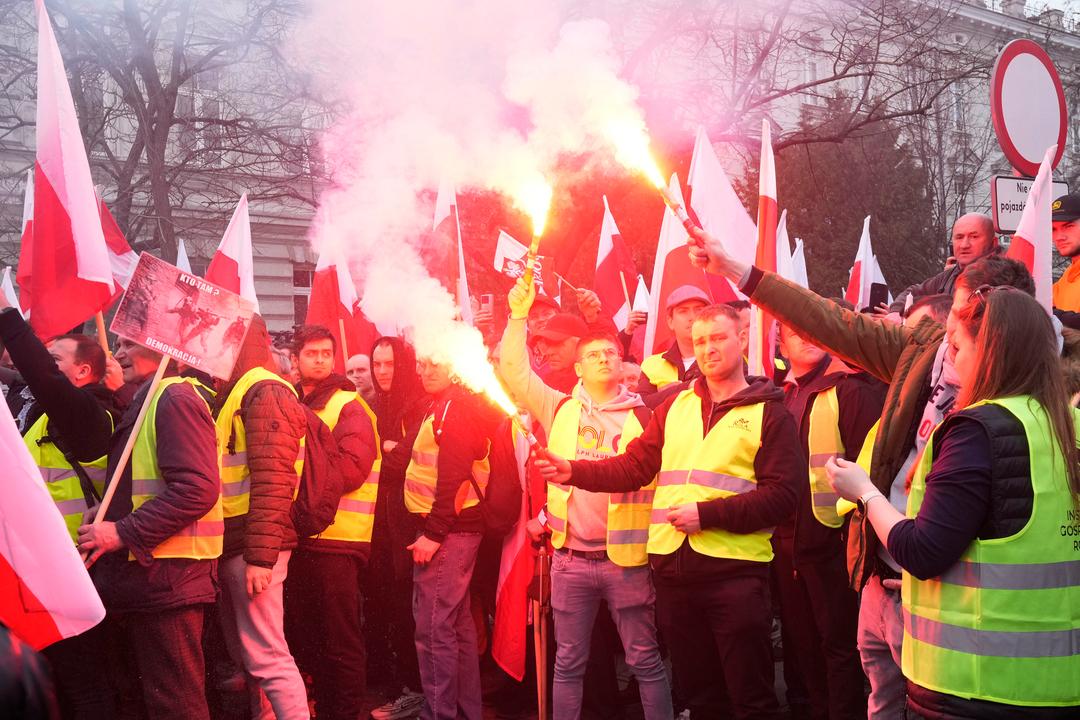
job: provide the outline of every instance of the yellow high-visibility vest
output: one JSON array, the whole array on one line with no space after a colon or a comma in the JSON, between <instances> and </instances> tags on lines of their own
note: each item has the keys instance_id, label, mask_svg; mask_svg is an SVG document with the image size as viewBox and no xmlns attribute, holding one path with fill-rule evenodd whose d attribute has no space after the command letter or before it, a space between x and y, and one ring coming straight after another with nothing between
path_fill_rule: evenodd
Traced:
<instances>
[{"instance_id":1,"label":"yellow high-visibility vest","mask_svg":"<svg viewBox=\"0 0 1080 720\"><path fill-rule=\"evenodd\" d=\"M24 442L39 470L54 503L60 512L73 542L77 540L77 530L82 523L83 515L88 507L78 476L61 451L47 437L48 417L43 414L24 435ZM99 495L103 494L106 478L107 454L91 462L82 464Z\"/></svg>"},{"instance_id":2,"label":"yellow high-visibility vest","mask_svg":"<svg viewBox=\"0 0 1080 720\"><path fill-rule=\"evenodd\" d=\"M700 400L692 387L678 394L670 407L666 420L662 462L653 503L648 544L649 554L671 554L688 538L667 520L667 512L677 505L709 501L755 491L757 484L754 468L754 460L761 444L764 402L732 408L705 434ZM689 542L694 550L707 556L762 562L770 562L773 556L771 543L772 527L745 534L713 528L690 535Z\"/></svg>"},{"instance_id":3,"label":"yellow high-visibility vest","mask_svg":"<svg viewBox=\"0 0 1080 720\"><path fill-rule=\"evenodd\" d=\"M250 505L250 471L247 461L246 433L240 411L243 399L248 390L258 382L271 381L284 385L296 396L296 390L281 377L261 367L255 367L245 373L237 382L219 411L216 421L218 448L222 455L221 465L224 518L246 515ZM297 482L294 488L294 497L299 488L299 480L303 465L304 441L302 437L298 456L294 464Z\"/></svg>"},{"instance_id":4,"label":"yellow high-visibility vest","mask_svg":"<svg viewBox=\"0 0 1080 720\"><path fill-rule=\"evenodd\" d=\"M349 403L356 402L362 407L370 420L375 434L376 457L366 481L358 488L341 496L333 522L321 533L312 537L321 539L354 542L371 542L372 532L382 455L375 415L365 401L355 392L339 390L331 396L324 408L315 412L332 432L337 425L342 411Z\"/></svg>"},{"instance_id":5,"label":"yellow high-visibility vest","mask_svg":"<svg viewBox=\"0 0 1080 720\"><path fill-rule=\"evenodd\" d=\"M834 386L816 394L810 413L808 434L810 501L813 515L821 524L831 528L840 528L844 521L837 512L838 495L834 492L828 479L825 466L829 459L844 456L845 450L839 428L839 411L837 390Z\"/></svg>"},{"instance_id":6,"label":"yellow high-visibility vest","mask_svg":"<svg viewBox=\"0 0 1080 720\"><path fill-rule=\"evenodd\" d=\"M656 484L655 477L649 484L636 491L609 494L608 502L606 548L608 557L615 564L626 567L640 566L647 563L646 545L648 540L650 516ZM582 403L574 397L566 400L558 410L551 425L548 448L553 453L570 460L576 459L580 418ZM568 503L573 491L572 487L547 483L547 506L548 524L552 534L552 543L555 548L564 548L567 532ZM626 409L620 436L611 442L617 443L617 452L621 453L629 442L640 435L643 429L634 412Z\"/></svg>"},{"instance_id":7,"label":"yellow high-visibility vest","mask_svg":"<svg viewBox=\"0 0 1080 720\"><path fill-rule=\"evenodd\" d=\"M425 515L431 512L434 503L437 481L437 467L439 447L434 434L434 416L430 414L424 419L413 446L411 460L406 471L404 487L404 496L406 507L411 513ZM455 495L455 512L479 505L479 499L471 481L466 480L462 482ZM472 463L472 476L482 492L486 489L490 468L488 456Z\"/></svg>"},{"instance_id":8,"label":"yellow high-visibility vest","mask_svg":"<svg viewBox=\"0 0 1080 720\"><path fill-rule=\"evenodd\" d=\"M131 457L131 486L133 514L137 513L140 507L165 491L166 484L158 465L157 446L156 413L160 398L169 387L182 383L189 383L193 388L201 385L192 378L171 377L161 381L152 398L144 421L137 434ZM159 558L214 559L222 554L224 529L222 502L219 483L219 493L213 508L202 517L152 549L152 557ZM195 393L206 404L205 399L196 389Z\"/></svg>"},{"instance_id":9,"label":"yellow high-visibility vest","mask_svg":"<svg viewBox=\"0 0 1080 720\"><path fill-rule=\"evenodd\" d=\"M665 386L679 381L680 375L679 369L660 353L649 356L641 363L641 371L658 390Z\"/></svg>"},{"instance_id":10,"label":"yellow high-visibility vest","mask_svg":"<svg viewBox=\"0 0 1080 720\"><path fill-rule=\"evenodd\" d=\"M954 696L1022 706L1070 706L1080 704L1080 556L1076 545L1080 529L1080 512L1069 486L1064 460L1045 409L1032 397L1020 396L985 402L1003 407L1022 423L1027 440L1033 496L1031 520L1012 537L974 540L957 563L936 578L921 581L904 571L902 589L904 624L902 667L905 677L919 686ZM926 478L932 465L936 430L924 453L911 485L907 516L916 518L926 493Z\"/></svg>"}]
</instances>

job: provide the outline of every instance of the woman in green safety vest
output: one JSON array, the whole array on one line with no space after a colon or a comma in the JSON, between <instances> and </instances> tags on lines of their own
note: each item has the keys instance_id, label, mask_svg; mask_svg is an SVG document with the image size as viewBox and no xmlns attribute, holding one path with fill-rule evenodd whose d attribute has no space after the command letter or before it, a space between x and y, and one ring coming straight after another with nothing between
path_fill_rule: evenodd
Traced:
<instances>
[{"instance_id":1,"label":"woman in green safety vest","mask_svg":"<svg viewBox=\"0 0 1080 720\"><path fill-rule=\"evenodd\" d=\"M912 474L906 518L895 510L853 462L831 461L827 469L837 493L862 505L879 538L904 570L902 592L904 623L902 669L908 681L908 716L928 718L1080 718L1080 473L1075 418L1070 407L1059 359L1059 342L1048 315L1035 299L1015 289L983 286L961 303L949 322L951 349L960 382L959 409L940 423Z\"/></svg>"}]
</instances>

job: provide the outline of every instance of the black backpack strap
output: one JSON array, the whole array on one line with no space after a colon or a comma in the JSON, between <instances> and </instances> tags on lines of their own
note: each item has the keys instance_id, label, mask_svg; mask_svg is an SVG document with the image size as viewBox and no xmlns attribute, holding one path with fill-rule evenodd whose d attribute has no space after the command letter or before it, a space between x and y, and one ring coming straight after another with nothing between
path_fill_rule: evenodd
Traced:
<instances>
[{"instance_id":1,"label":"black backpack strap","mask_svg":"<svg viewBox=\"0 0 1080 720\"><path fill-rule=\"evenodd\" d=\"M78 478L81 490L88 507L98 504L101 498L88 475L85 469L60 435L50 432L47 425L47 435L40 442L50 441L60 451Z\"/></svg>"},{"instance_id":2,"label":"black backpack strap","mask_svg":"<svg viewBox=\"0 0 1080 720\"><path fill-rule=\"evenodd\" d=\"M647 426L651 419L652 415L652 410L644 405L633 407L632 410L636 418L643 429Z\"/></svg>"}]
</instances>

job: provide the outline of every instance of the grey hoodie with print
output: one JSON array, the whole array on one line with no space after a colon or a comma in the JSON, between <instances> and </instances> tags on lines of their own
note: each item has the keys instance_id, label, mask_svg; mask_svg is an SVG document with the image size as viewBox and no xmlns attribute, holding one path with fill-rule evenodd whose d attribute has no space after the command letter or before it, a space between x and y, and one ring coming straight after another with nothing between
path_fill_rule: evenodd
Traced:
<instances>
[{"instance_id":1,"label":"grey hoodie with print","mask_svg":"<svg viewBox=\"0 0 1080 720\"><path fill-rule=\"evenodd\" d=\"M500 348L500 373L514 399L531 413L549 435L555 415L569 395L546 385L530 366L526 345L526 328L524 319L508 320ZM622 448L621 433L628 414L636 407L645 407L640 396L620 385L618 394L610 401L599 403L592 400L579 380L571 396L580 402L581 409L578 430L576 459L596 460L616 455ZM608 499L611 493L589 491L573 488L568 502L567 533L566 547L578 550L594 551L606 549Z\"/></svg>"}]
</instances>

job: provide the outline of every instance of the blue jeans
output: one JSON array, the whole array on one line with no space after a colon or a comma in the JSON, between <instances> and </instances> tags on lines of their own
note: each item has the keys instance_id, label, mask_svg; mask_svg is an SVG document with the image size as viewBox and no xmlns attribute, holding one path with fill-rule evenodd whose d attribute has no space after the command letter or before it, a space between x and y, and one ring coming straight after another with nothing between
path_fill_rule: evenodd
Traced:
<instances>
[{"instance_id":1,"label":"blue jeans","mask_svg":"<svg viewBox=\"0 0 1080 720\"><path fill-rule=\"evenodd\" d=\"M421 715L424 720L482 720L482 705L476 629L471 613L469 587L482 537L480 533L449 533L427 566L414 566L413 610L416 628L415 640L422 687L427 703Z\"/></svg>"},{"instance_id":2,"label":"blue jeans","mask_svg":"<svg viewBox=\"0 0 1080 720\"><path fill-rule=\"evenodd\" d=\"M868 701L868 720L898 720L904 717L906 682L901 670L901 651L903 639L903 624L900 588L887 589L880 578L871 575L862 592L858 623L858 645L863 669L869 681L871 689Z\"/></svg>"},{"instance_id":3,"label":"blue jeans","mask_svg":"<svg viewBox=\"0 0 1080 720\"><path fill-rule=\"evenodd\" d=\"M655 595L649 566L623 568L606 559L588 560L559 549L553 556L551 572L552 591L551 595L557 643L552 702L553 720L577 720L581 713L583 680L589 653L589 641L600 602L606 600L622 642L627 663L636 676L646 720L670 720L673 716L670 687L658 646L654 611Z\"/></svg>"}]
</instances>

